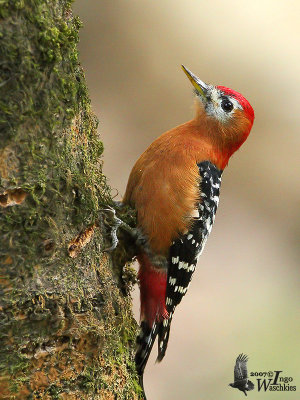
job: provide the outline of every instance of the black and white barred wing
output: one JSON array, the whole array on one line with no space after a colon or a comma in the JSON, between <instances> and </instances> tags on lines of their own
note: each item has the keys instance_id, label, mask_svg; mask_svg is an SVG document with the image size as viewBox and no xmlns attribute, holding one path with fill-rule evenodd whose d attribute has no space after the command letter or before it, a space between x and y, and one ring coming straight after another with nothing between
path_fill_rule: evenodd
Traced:
<instances>
[{"instance_id":1,"label":"black and white barred wing","mask_svg":"<svg viewBox=\"0 0 300 400\"><path fill-rule=\"evenodd\" d=\"M207 239L211 231L219 201L219 192L221 180L221 171L210 162L206 161L198 165L201 178L201 183L199 188L200 192L200 202L197 206L199 216L194 218L194 222L190 231L176 240L171 246L169 259L168 274L166 297L166 303L168 312L172 312L179 303L186 292L195 268L198 259L204 248Z\"/></svg>"},{"instance_id":2,"label":"black and white barred wing","mask_svg":"<svg viewBox=\"0 0 300 400\"><path fill-rule=\"evenodd\" d=\"M168 342L170 325L175 307L179 304L182 298L186 293L198 260L204 248L207 239L211 231L219 201L219 193L222 171L209 161L198 164L201 183L199 188L200 192L200 201L197 206L198 216L194 218L194 222L189 232L177 239L172 245L170 249L168 271L166 295L166 307L169 314L169 319L164 320L159 328L158 334L159 338L158 345L159 349L158 362L164 357Z\"/></svg>"}]
</instances>

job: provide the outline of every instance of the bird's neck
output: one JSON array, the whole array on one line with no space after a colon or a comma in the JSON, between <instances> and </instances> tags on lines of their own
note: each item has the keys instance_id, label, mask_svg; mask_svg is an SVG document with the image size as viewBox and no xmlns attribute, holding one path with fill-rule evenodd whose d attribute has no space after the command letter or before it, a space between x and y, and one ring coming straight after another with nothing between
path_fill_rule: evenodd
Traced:
<instances>
[{"instance_id":1,"label":"bird's neck","mask_svg":"<svg viewBox=\"0 0 300 400\"><path fill-rule=\"evenodd\" d=\"M191 120L180 126L178 132L181 136L182 146L186 148L192 157L194 157L197 163L207 160L210 161L214 164L222 171L228 163L230 157L236 149L232 148L232 146L228 146L221 137L219 137L206 123L199 124L199 121Z\"/></svg>"},{"instance_id":2,"label":"bird's neck","mask_svg":"<svg viewBox=\"0 0 300 400\"><path fill-rule=\"evenodd\" d=\"M200 120L198 114L196 118L186 123L187 126L186 131L191 133L194 138L198 138L207 153L208 159L214 163L219 169L224 169L233 153L239 149L239 148L248 137L251 127L248 120L241 117L238 124L233 120L230 124L224 124L212 118L208 118L204 115ZM240 121L243 118L243 125Z\"/></svg>"},{"instance_id":3,"label":"bird's neck","mask_svg":"<svg viewBox=\"0 0 300 400\"><path fill-rule=\"evenodd\" d=\"M210 149L210 156L217 166L221 166L223 170L233 153L238 150L247 138L251 129L253 121L251 122L241 110L236 110L233 117L225 123L207 115L205 109L198 104L196 108L196 114L194 120L187 122L191 128L191 132L201 138L201 141L207 142Z\"/></svg>"}]
</instances>

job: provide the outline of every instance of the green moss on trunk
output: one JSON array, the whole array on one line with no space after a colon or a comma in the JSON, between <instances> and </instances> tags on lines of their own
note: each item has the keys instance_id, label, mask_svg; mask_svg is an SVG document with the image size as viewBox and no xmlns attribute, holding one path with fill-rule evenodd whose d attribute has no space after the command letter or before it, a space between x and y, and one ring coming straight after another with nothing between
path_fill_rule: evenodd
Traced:
<instances>
[{"instance_id":1,"label":"green moss on trunk","mask_svg":"<svg viewBox=\"0 0 300 400\"><path fill-rule=\"evenodd\" d=\"M1 272L0 291L1 299L0 342L0 392L3 399L137 399L140 391L137 381L133 360L136 325L131 312L131 300L127 288L132 278L130 274L127 282L122 281L122 265L128 256L124 248L120 247L119 258L114 257L114 264L109 256L101 252L105 230L99 218L99 207L112 202L110 191L102 172L102 145L97 132L97 121L92 113L83 72L79 65L77 49L79 22L70 9L71 2L66 0L7 0L0 3L0 58L1 62L0 103L0 264ZM68 251L69 244L78 234L92 225L90 241L75 258L71 258ZM130 213L124 217L134 220Z\"/></svg>"}]
</instances>

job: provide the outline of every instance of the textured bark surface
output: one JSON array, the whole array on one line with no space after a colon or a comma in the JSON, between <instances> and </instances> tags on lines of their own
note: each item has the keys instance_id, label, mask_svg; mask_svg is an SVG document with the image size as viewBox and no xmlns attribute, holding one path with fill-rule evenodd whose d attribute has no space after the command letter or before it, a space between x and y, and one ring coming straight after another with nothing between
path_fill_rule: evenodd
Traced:
<instances>
[{"instance_id":1,"label":"textured bark surface","mask_svg":"<svg viewBox=\"0 0 300 400\"><path fill-rule=\"evenodd\" d=\"M0 5L0 72L1 76L0 91L0 230L1 234L0 247L1 276L0 285L0 392L3 399L137 399L140 392L134 366L133 355L136 331L136 323L132 316L130 290L136 274L129 266L123 267L129 256L121 244L113 257L101 251L105 245L105 228L99 215L99 210L112 202L109 188L103 175L101 158L103 147L97 132L97 121L91 111L83 73L79 65L76 47L80 22L71 12L71 2L66 0L3 0ZM124 210L122 217L127 222L134 223L134 217L129 210Z\"/></svg>"}]
</instances>

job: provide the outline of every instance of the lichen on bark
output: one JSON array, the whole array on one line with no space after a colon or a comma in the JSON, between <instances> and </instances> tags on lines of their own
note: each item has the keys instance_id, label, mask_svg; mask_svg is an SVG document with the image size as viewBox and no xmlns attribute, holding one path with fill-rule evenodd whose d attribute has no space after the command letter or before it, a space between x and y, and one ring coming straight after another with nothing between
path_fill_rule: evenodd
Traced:
<instances>
[{"instance_id":1,"label":"lichen on bark","mask_svg":"<svg viewBox=\"0 0 300 400\"><path fill-rule=\"evenodd\" d=\"M130 267L123 269L124 262L132 257L124 247L120 246L112 261L111 256L103 252L105 229L98 212L108 204L112 204L110 189L102 172L102 160L103 146L97 131L97 120L92 112L83 72L78 61L77 45L80 22L72 13L70 0L3 0L0 5L0 92L0 266L1 270L0 291L0 391L2 399L136 399L140 393L133 360L136 324L131 311L130 287L135 279ZM67 247L81 232L87 232L90 236L79 253L72 258ZM126 208L122 216L127 222L134 223L134 214Z\"/></svg>"}]
</instances>

